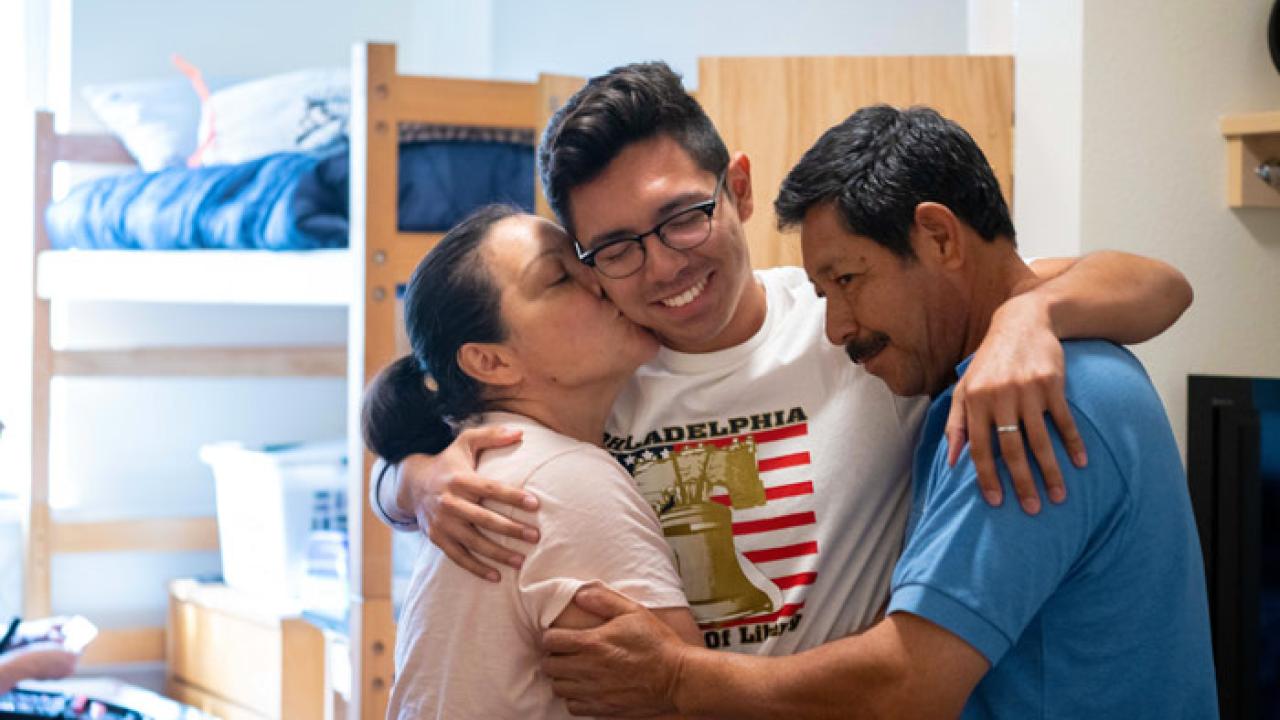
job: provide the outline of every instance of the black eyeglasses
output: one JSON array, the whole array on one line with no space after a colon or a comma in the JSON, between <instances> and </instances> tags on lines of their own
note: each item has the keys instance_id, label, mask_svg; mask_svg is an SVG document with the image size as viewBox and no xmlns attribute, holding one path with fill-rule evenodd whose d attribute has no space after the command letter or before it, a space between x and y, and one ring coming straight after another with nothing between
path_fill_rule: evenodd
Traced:
<instances>
[{"instance_id":1,"label":"black eyeglasses","mask_svg":"<svg viewBox=\"0 0 1280 720\"><path fill-rule=\"evenodd\" d=\"M607 277L620 280L637 272L643 267L647 254L643 240L650 235L656 235L663 244L675 250L690 250L702 244L710 236L712 221L727 171L720 174L710 199L690 206L661 221L650 230L633 236L611 239L592 249L584 249L575 239L574 244L578 258L582 263L595 268Z\"/></svg>"}]
</instances>

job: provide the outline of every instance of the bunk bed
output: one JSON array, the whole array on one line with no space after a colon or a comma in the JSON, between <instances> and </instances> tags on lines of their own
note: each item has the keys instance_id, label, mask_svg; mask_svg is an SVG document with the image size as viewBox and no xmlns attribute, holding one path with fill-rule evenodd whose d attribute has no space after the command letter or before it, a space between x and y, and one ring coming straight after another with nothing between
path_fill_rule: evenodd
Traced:
<instances>
[{"instance_id":1,"label":"bunk bed","mask_svg":"<svg viewBox=\"0 0 1280 720\"><path fill-rule=\"evenodd\" d=\"M533 83L406 76L397 73L394 45L361 43L353 48L351 78L349 244L345 249L292 252L233 250L171 252L51 249L44 225L54 163L133 163L114 136L54 133L52 116L41 112L36 119L35 326L32 472L26 566L26 613L40 616L51 609L50 564L53 554L109 550L158 552L217 549L216 523L212 518L70 524L53 520L49 507L49 385L54 376L325 376L347 378L348 456L364 462L349 462L350 610L346 633L351 659L348 717L382 718L393 677L394 634L390 530L375 519L366 502L372 459L360 444L359 409L362 390L377 371L397 356L396 291L441 234L404 232L397 228L398 128L406 122L540 131L553 111L583 82L580 78L545 74ZM1012 183L1012 60L1007 57L903 57L899 58L710 58L701 60L698 96L732 150L745 150L753 159L758 217L747 228L756 267L798 263L798 243L776 232L770 200L784 172L824 129L861 106L875 102L933 105L965 125L987 152L1007 193ZM302 305L347 307L348 333L346 347L153 349L122 351L55 351L50 343L50 304L56 300ZM107 663L164 658L163 628L106 631L87 660ZM336 710L303 696L330 682L332 671L305 660L286 670L310 675L289 681L295 707L322 707L327 718ZM312 658L323 649L305 627L283 631L297 658ZM538 211L548 214L540 192L536 196Z\"/></svg>"},{"instance_id":2,"label":"bunk bed","mask_svg":"<svg viewBox=\"0 0 1280 720\"><path fill-rule=\"evenodd\" d=\"M369 515L364 499L369 466L357 428L360 395L369 378L395 356L395 293L441 234L402 232L396 228L399 128L409 123L536 131L581 81L552 75L532 83L398 76L394 45L361 44L353 50L350 149L349 247L342 249L270 252L261 250L52 250L44 220L52 195L52 167L57 163L133 164L132 158L112 135L56 134L51 114L39 113L36 118L35 327L32 474L27 540L25 612L41 616L51 611L50 565L53 554L110 551L164 552L217 549L215 519L159 519L88 523L54 522L49 509L49 386L53 377L294 376L347 377L349 390L350 457L367 461L350 463L350 538L352 601L347 639L352 649L351 711L361 717L379 717L391 682L394 635L391 601L390 531ZM103 351L55 351L50 344L50 305L54 300L210 303L249 305L310 305L348 308L349 338L346 347L280 348L156 348ZM106 630L85 660L91 664L159 660L165 656L162 627Z\"/></svg>"}]
</instances>

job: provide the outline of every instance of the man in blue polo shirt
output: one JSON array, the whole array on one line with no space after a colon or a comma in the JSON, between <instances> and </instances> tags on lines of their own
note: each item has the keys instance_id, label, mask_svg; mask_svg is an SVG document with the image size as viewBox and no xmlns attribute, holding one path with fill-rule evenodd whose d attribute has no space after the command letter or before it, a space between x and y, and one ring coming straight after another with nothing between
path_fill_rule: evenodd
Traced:
<instances>
[{"instance_id":1,"label":"man in blue polo shirt","mask_svg":"<svg viewBox=\"0 0 1280 720\"><path fill-rule=\"evenodd\" d=\"M913 500L905 548L895 571L885 619L867 631L788 658L746 657L686 647L633 603L597 587L580 593L578 603L611 621L591 631L548 631L544 667L573 712L636 716L665 710L698 717L1091 718L1214 718L1217 708L1201 554L1179 455L1161 402L1139 362L1121 347L1102 341L1065 342L1066 398L1090 454L1087 468L1071 464L1055 432L1020 428L1016 406L999 415L995 447L950 446L945 423L956 387L996 312L1041 312L1059 324L1062 309L1054 303L1005 303L1037 282L1016 251L1013 227L994 174L966 131L929 109L864 108L826 133L789 174L775 204L783 226L800 225L806 270L818 293L827 297L827 336L898 394L934 397L915 456ZM1063 470L1069 497L1036 517L984 502L975 481L975 455L1009 456L1024 443L1033 448L1051 443Z\"/></svg>"}]
</instances>

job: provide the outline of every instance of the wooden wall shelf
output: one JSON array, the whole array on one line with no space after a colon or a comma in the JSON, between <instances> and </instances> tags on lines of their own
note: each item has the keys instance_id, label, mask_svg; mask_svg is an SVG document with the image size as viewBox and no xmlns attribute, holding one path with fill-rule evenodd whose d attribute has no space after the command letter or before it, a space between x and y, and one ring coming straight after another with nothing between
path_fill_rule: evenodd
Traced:
<instances>
[{"instance_id":1,"label":"wooden wall shelf","mask_svg":"<svg viewBox=\"0 0 1280 720\"><path fill-rule=\"evenodd\" d=\"M1254 207L1280 207L1280 190L1269 185L1258 177L1255 169L1263 162L1280 159L1280 111L1226 116L1221 119L1221 130L1227 142L1227 195L1228 205L1233 208Z\"/></svg>"}]
</instances>

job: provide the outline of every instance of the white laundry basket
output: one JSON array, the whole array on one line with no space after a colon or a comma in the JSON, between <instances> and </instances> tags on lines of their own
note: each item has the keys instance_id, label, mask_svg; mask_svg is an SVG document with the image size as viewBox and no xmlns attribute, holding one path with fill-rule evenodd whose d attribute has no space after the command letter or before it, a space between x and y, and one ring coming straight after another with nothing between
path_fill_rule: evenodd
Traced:
<instances>
[{"instance_id":1,"label":"white laundry basket","mask_svg":"<svg viewBox=\"0 0 1280 720\"><path fill-rule=\"evenodd\" d=\"M346 440L329 442L255 448L247 448L237 443L220 443L201 447L200 458L212 468L215 480L216 504L224 579L229 586L255 594L299 601L306 571L306 549L312 527L345 528Z\"/></svg>"}]
</instances>

